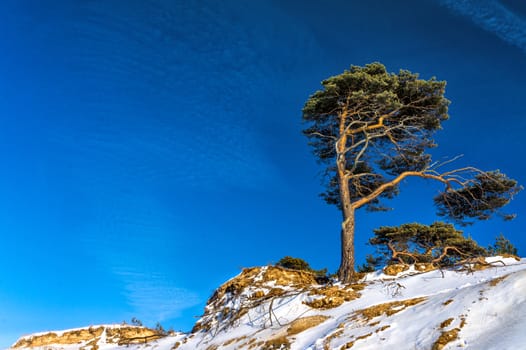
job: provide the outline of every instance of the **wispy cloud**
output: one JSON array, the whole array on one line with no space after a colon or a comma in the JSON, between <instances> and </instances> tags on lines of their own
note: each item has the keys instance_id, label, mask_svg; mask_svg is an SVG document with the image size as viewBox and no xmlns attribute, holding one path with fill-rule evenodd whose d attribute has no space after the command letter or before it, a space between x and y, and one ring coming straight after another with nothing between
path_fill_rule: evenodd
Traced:
<instances>
[{"instance_id":1,"label":"wispy cloud","mask_svg":"<svg viewBox=\"0 0 526 350\"><path fill-rule=\"evenodd\" d=\"M117 271L116 273L123 281L125 285L124 290L124 294L127 299L128 303L133 309L134 315L148 324L159 322L173 318L178 317L181 311L190 307L197 305L200 301L196 294L186 289L177 287L172 284L167 277L157 273L148 273L125 271Z\"/></svg>"},{"instance_id":2,"label":"wispy cloud","mask_svg":"<svg viewBox=\"0 0 526 350\"><path fill-rule=\"evenodd\" d=\"M151 195L138 194L107 196L94 214L94 218L82 233L84 248L103 270L109 272L116 282L120 295L115 302L121 311L124 306L126 320L135 316L150 326L158 322L170 321L182 315L182 311L204 301L198 294L186 288L188 281L178 275L179 267L169 266L166 261L173 261L173 254L179 252L183 245L177 235L184 235L185 231L176 225L176 215Z\"/></svg>"},{"instance_id":3,"label":"wispy cloud","mask_svg":"<svg viewBox=\"0 0 526 350\"><path fill-rule=\"evenodd\" d=\"M503 40L518 47L526 52L526 19L513 12L498 1L494 0L438 0L440 4L459 14L470 18L475 23L487 31L494 33Z\"/></svg>"},{"instance_id":4,"label":"wispy cloud","mask_svg":"<svg viewBox=\"0 0 526 350\"><path fill-rule=\"evenodd\" d=\"M84 89L73 97L82 96L73 112L76 118L66 118L62 128L50 128L51 139L55 140L60 151L67 149L72 168L80 176L86 172L86 165L104 175L101 180L90 172L91 179L125 185L137 179L143 182L170 183L181 188L216 190L228 187L258 189L279 178L280 174L267 153L268 127L286 117L264 106L271 101L283 101L283 80L301 73L296 67L305 62L311 44L304 37L299 38L277 19L265 27L254 27L251 17L262 12L230 4L169 2L170 6L154 2L143 2L138 10L130 5L115 8L96 4L86 6L90 15L75 19L76 43L72 49L68 74Z\"/></svg>"}]
</instances>

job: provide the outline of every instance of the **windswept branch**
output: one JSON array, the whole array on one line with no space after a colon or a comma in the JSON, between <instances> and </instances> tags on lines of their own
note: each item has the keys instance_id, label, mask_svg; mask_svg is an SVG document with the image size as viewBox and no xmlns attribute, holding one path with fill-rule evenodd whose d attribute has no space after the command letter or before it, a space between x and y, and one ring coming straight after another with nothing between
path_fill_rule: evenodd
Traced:
<instances>
[{"instance_id":1,"label":"windswept branch","mask_svg":"<svg viewBox=\"0 0 526 350\"><path fill-rule=\"evenodd\" d=\"M423 178L428 179L433 179L443 183L448 187L451 187L450 180L439 175L430 174L423 171L419 172L415 171L406 171L399 175L391 181L385 183L378 187L370 194L356 201L351 204L354 209L357 209L369 203L379 197L383 193L389 189L397 186L402 181L406 178L411 176Z\"/></svg>"},{"instance_id":2,"label":"windswept branch","mask_svg":"<svg viewBox=\"0 0 526 350\"><path fill-rule=\"evenodd\" d=\"M505 218L511 218L509 214L500 214L499 209L510 201L522 188L516 181L497 171L486 172L473 167L466 167L441 173L436 170L439 166L421 171L405 171L390 181L383 183L368 195L353 202L352 207L357 209L375 200L386 191L399 185L405 178L416 177L438 181L445 185L444 191L434 198L439 210L438 215L447 216L461 224L467 224L463 219L468 218L488 219L492 214L497 213Z\"/></svg>"}]
</instances>

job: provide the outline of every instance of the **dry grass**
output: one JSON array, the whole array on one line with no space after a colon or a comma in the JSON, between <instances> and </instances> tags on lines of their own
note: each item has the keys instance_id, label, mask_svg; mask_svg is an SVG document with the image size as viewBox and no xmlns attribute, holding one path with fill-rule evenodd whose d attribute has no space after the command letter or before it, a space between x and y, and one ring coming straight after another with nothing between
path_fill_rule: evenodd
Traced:
<instances>
[{"instance_id":1,"label":"dry grass","mask_svg":"<svg viewBox=\"0 0 526 350\"><path fill-rule=\"evenodd\" d=\"M505 275L491 280L488 284L492 287L494 287L507 278L510 275Z\"/></svg>"},{"instance_id":2,"label":"dry grass","mask_svg":"<svg viewBox=\"0 0 526 350\"><path fill-rule=\"evenodd\" d=\"M222 346L227 346L244 340L248 338L247 337L246 335L244 336L230 339L222 344Z\"/></svg>"},{"instance_id":3,"label":"dry grass","mask_svg":"<svg viewBox=\"0 0 526 350\"><path fill-rule=\"evenodd\" d=\"M354 277L353 275L353 280L355 281L359 281L364 279L368 273L369 272L355 272Z\"/></svg>"},{"instance_id":4,"label":"dry grass","mask_svg":"<svg viewBox=\"0 0 526 350\"><path fill-rule=\"evenodd\" d=\"M103 327L98 327L96 328L91 327L83 329L68 331L59 336L55 333L51 332L46 334L20 339L12 348L31 347L40 347L55 344L60 344L64 345L73 344L78 344L84 342L91 341L96 338L98 339L101 335L104 329Z\"/></svg>"},{"instance_id":5,"label":"dry grass","mask_svg":"<svg viewBox=\"0 0 526 350\"><path fill-rule=\"evenodd\" d=\"M475 257L477 258L468 259L464 261L462 265L464 266L464 268L471 272L474 271L479 271L487 269L495 266L495 262L493 263L487 263L484 257Z\"/></svg>"},{"instance_id":6,"label":"dry grass","mask_svg":"<svg viewBox=\"0 0 526 350\"><path fill-rule=\"evenodd\" d=\"M512 258L516 260L516 261L520 261L521 259L520 257L512 254L503 253L505 254L498 254L504 258Z\"/></svg>"},{"instance_id":7,"label":"dry grass","mask_svg":"<svg viewBox=\"0 0 526 350\"><path fill-rule=\"evenodd\" d=\"M235 295L240 293L248 286L254 284L254 280L258 275L261 271L261 268L257 267L251 268L246 268L242 270L241 274L230 280L225 283L217 289L209 300L207 304L210 304L217 300L222 299L225 294L228 293Z\"/></svg>"},{"instance_id":8,"label":"dry grass","mask_svg":"<svg viewBox=\"0 0 526 350\"><path fill-rule=\"evenodd\" d=\"M446 328L453 322L454 318L450 318L446 320L441 323L439 327L442 329Z\"/></svg>"},{"instance_id":9,"label":"dry grass","mask_svg":"<svg viewBox=\"0 0 526 350\"><path fill-rule=\"evenodd\" d=\"M273 282L277 286L292 286L298 288L306 288L317 285L314 274L310 272L297 270L292 270L275 266L267 266L263 268L259 267L247 268L243 269L239 275L228 281L217 289L207 303L207 313L202 321L196 323L190 333L195 333L201 331L207 332L211 330L213 324L225 324L225 322L233 322L245 315L248 311L248 307L252 307L258 303L263 303L275 297L283 296L286 291L279 287L269 288L268 282ZM235 298L241 295L249 287L252 289L261 289L255 291L251 294L249 303L244 303L238 308L232 309L223 308L228 299Z\"/></svg>"},{"instance_id":10,"label":"dry grass","mask_svg":"<svg viewBox=\"0 0 526 350\"><path fill-rule=\"evenodd\" d=\"M409 266L404 264L392 264L394 265L389 265L385 267L384 267L383 271L386 275L395 276L401 272L405 271L409 269Z\"/></svg>"},{"instance_id":11,"label":"dry grass","mask_svg":"<svg viewBox=\"0 0 526 350\"><path fill-rule=\"evenodd\" d=\"M251 298L252 299L258 299L264 296L265 294L266 293L262 290L259 290L255 292L250 296Z\"/></svg>"},{"instance_id":12,"label":"dry grass","mask_svg":"<svg viewBox=\"0 0 526 350\"><path fill-rule=\"evenodd\" d=\"M381 327L374 331L376 332L374 333L378 333L383 331L391 327L390 325L385 325Z\"/></svg>"},{"instance_id":13,"label":"dry grass","mask_svg":"<svg viewBox=\"0 0 526 350\"><path fill-rule=\"evenodd\" d=\"M99 327L92 327L68 331L64 332L60 335L52 332L45 334L29 337L21 338L12 348L34 348L45 347L51 345L74 345L84 343L84 345L78 347L79 350L99 350L98 343L104 331L106 332L106 343L117 343L120 345L143 343L164 337L164 335L160 334L155 330L143 327L123 326L111 328L112 327L105 328L101 326Z\"/></svg>"},{"instance_id":14,"label":"dry grass","mask_svg":"<svg viewBox=\"0 0 526 350\"><path fill-rule=\"evenodd\" d=\"M99 349L98 342L99 338L96 338L86 344L85 346L79 348L79 350L97 350Z\"/></svg>"},{"instance_id":15,"label":"dry grass","mask_svg":"<svg viewBox=\"0 0 526 350\"><path fill-rule=\"evenodd\" d=\"M476 262L470 266L468 270L473 271L480 271L493 267L491 264Z\"/></svg>"},{"instance_id":16,"label":"dry grass","mask_svg":"<svg viewBox=\"0 0 526 350\"><path fill-rule=\"evenodd\" d=\"M355 285L350 285L345 288L340 288L337 286L330 286L319 288L312 288L308 295L319 295L323 297L304 303L312 308L321 309L328 309L337 307L341 305L345 302L353 300L358 298L362 295L355 290L362 290L365 285L361 284L353 284Z\"/></svg>"},{"instance_id":17,"label":"dry grass","mask_svg":"<svg viewBox=\"0 0 526 350\"><path fill-rule=\"evenodd\" d=\"M210 330L210 324L206 323L203 323L199 321L197 321L194 325L191 331L191 333L196 333L201 331L205 331L205 332Z\"/></svg>"},{"instance_id":18,"label":"dry grass","mask_svg":"<svg viewBox=\"0 0 526 350\"><path fill-rule=\"evenodd\" d=\"M104 327L89 327L89 328L67 331L60 336L55 333L49 333L28 338L21 338L12 348L31 347L42 347L54 344L65 345L71 345L86 342L84 346L79 347L79 349L86 350L98 350L98 342L101 336L104 331ZM106 328L106 343L117 343L120 345L141 343L165 337L154 330L143 327L132 327L134 326L122 327Z\"/></svg>"},{"instance_id":19,"label":"dry grass","mask_svg":"<svg viewBox=\"0 0 526 350\"><path fill-rule=\"evenodd\" d=\"M257 338L252 338L247 341L247 342L243 344L243 346L250 345L256 343ZM262 345L264 343L260 341L259 343L261 343L258 345ZM247 338L247 336L243 336L242 338Z\"/></svg>"},{"instance_id":20,"label":"dry grass","mask_svg":"<svg viewBox=\"0 0 526 350\"><path fill-rule=\"evenodd\" d=\"M264 296L269 297L277 297L282 295L285 294L285 290L284 290L280 288L273 288Z\"/></svg>"},{"instance_id":21,"label":"dry grass","mask_svg":"<svg viewBox=\"0 0 526 350\"><path fill-rule=\"evenodd\" d=\"M264 342L261 348L261 350L283 350L290 349L290 343L288 339L284 336L283 336L271 339Z\"/></svg>"},{"instance_id":22,"label":"dry grass","mask_svg":"<svg viewBox=\"0 0 526 350\"><path fill-rule=\"evenodd\" d=\"M331 350L335 347L331 346L331 342L336 338L343 337L345 324L341 323L343 324L338 325L338 329L333 333L326 337L323 342L323 350ZM375 333L380 333L391 327L390 325L385 325L378 328L372 332L359 336L353 339L342 346L338 349L349 349L354 346L357 341L369 337ZM373 322L367 326L372 327L379 324L379 322ZM351 321L356 321L356 319L350 318Z\"/></svg>"},{"instance_id":23,"label":"dry grass","mask_svg":"<svg viewBox=\"0 0 526 350\"><path fill-rule=\"evenodd\" d=\"M455 300L451 299L449 299L442 304L445 306L446 306L453 302Z\"/></svg>"},{"instance_id":24,"label":"dry grass","mask_svg":"<svg viewBox=\"0 0 526 350\"><path fill-rule=\"evenodd\" d=\"M342 329L338 329L337 331L331 334L324 339L323 344L323 349L326 350L330 350L332 349L330 344L332 340L341 336L344 332L344 330Z\"/></svg>"},{"instance_id":25,"label":"dry grass","mask_svg":"<svg viewBox=\"0 0 526 350\"><path fill-rule=\"evenodd\" d=\"M266 292L262 290L259 290L255 292L251 295L251 299L255 300L263 298L267 298L280 296L284 294L285 292L286 291L280 288L272 288L268 293L264 293Z\"/></svg>"},{"instance_id":26,"label":"dry grass","mask_svg":"<svg viewBox=\"0 0 526 350\"><path fill-rule=\"evenodd\" d=\"M358 336L355 340L348 342L345 344L340 348L341 350L348 349L352 348L354 346L355 342L359 340L364 339L372 335L372 333L370 333L360 336Z\"/></svg>"},{"instance_id":27,"label":"dry grass","mask_svg":"<svg viewBox=\"0 0 526 350\"><path fill-rule=\"evenodd\" d=\"M432 349L433 350L441 350L449 343L457 339L458 339L458 333L460 332L460 328L455 328L448 331L443 331L439 337L434 343Z\"/></svg>"},{"instance_id":28,"label":"dry grass","mask_svg":"<svg viewBox=\"0 0 526 350\"><path fill-rule=\"evenodd\" d=\"M268 266L264 274L263 279L264 282L275 281L276 285L281 285L285 286L289 285L300 286L308 286L317 284L315 279L315 275L310 272L298 270L290 270L283 268L275 266Z\"/></svg>"},{"instance_id":29,"label":"dry grass","mask_svg":"<svg viewBox=\"0 0 526 350\"><path fill-rule=\"evenodd\" d=\"M359 291L363 290L366 286L366 284L364 283L353 283L355 284L351 284L347 287L355 291Z\"/></svg>"},{"instance_id":30,"label":"dry grass","mask_svg":"<svg viewBox=\"0 0 526 350\"><path fill-rule=\"evenodd\" d=\"M300 333L308 329L317 326L325 321L330 317L321 315L315 315L313 316L303 317L296 320L292 322L287 330L287 335L292 335Z\"/></svg>"},{"instance_id":31,"label":"dry grass","mask_svg":"<svg viewBox=\"0 0 526 350\"><path fill-rule=\"evenodd\" d=\"M360 336L359 335L356 339L356 341L359 340L364 339L369 337L374 333L370 333Z\"/></svg>"},{"instance_id":32,"label":"dry grass","mask_svg":"<svg viewBox=\"0 0 526 350\"><path fill-rule=\"evenodd\" d=\"M428 299L424 297L415 298L399 301L391 302L377 305L364 309L356 311L355 314L361 316L368 321L373 318L386 314L384 315L390 316L404 310L408 307L413 306Z\"/></svg>"},{"instance_id":33,"label":"dry grass","mask_svg":"<svg viewBox=\"0 0 526 350\"><path fill-rule=\"evenodd\" d=\"M55 333L49 333L47 334L38 336L34 336L20 339L13 345L13 348L30 347L38 347L47 345L52 344L58 339L58 335Z\"/></svg>"},{"instance_id":34,"label":"dry grass","mask_svg":"<svg viewBox=\"0 0 526 350\"><path fill-rule=\"evenodd\" d=\"M304 304L308 305L310 307L317 309L329 309L333 308L338 307L343 304L345 300L343 298L339 297L324 297L322 298L313 300L308 302L304 302Z\"/></svg>"},{"instance_id":35,"label":"dry grass","mask_svg":"<svg viewBox=\"0 0 526 350\"><path fill-rule=\"evenodd\" d=\"M107 339L105 340L109 343L116 343L119 345L125 345L132 344L145 343L149 341L159 339L165 336L155 330L143 327L136 327L128 326L130 327L107 328L106 333Z\"/></svg>"},{"instance_id":36,"label":"dry grass","mask_svg":"<svg viewBox=\"0 0 526 350\"><path fill-rule=\"evenodd\" d=\"M261 347L266 343L263 341L259 341L259 342L250 344L248 348L249 350L256 349L261 349Z\"/></svg>"},{"instance_id":37,"label":"dry grass","mask_svg":"<svg viewBox=\"0 0 526 350\"><path fill-rule=\"evenodd\" d=\"M417 263L414 265L416 270L420 272L426 272L434 270L437 268L433 263Z\"/></svg>"},{"instance_id":38,"label":"dry grass","mask_svg":"<svg viewBox=\"0 0 526 350\"><path fill-rule=\"evenodd\" d=\"M340 350L343 350L352 348L354 345L355 341L351 341L349 342L348 342L342 346L341 345Z\"/></svg>"}]
</instances>

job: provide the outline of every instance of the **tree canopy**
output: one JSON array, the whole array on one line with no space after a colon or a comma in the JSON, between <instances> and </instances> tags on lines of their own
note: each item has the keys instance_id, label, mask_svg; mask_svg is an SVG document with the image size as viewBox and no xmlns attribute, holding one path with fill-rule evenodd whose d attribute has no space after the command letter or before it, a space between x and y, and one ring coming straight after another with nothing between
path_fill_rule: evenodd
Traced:
<instances>
[{"instance_id":1,"label":"tree canopy","mask_svg":"<svg viewBox=\"0 0 526 350\"><path fill-rule=\"evenodd\" d=\"M308 126L304 131L319 161L328 165L327 172L330 178L324 197L328 203L341 206L336 162L338 157L346 159L345 175L349 180L350 199L354 202L372 196L383 185L389 182L389 176L396 176L408 171L422 171L430 165L431 157L424 151L437 145L431 137L435 131L441 128L441 122L449 118L447 112L449 101L443 97L446 82L438 81L433 78L427 81L418 79L418 75L402 69L398 74L388 73L381 63L372 63L364 67L352 66L350 70L321 82L324 89L313 94L306 103L303 112L303 118ZM391 197L398 192L396 186L391 186L377 196L361 203L374 210L379 209L379 197Z\"/></svg>"},{"instance_id":2,"label":"tree canopy","mask_svg":"<svg viewBox=\"0 0 526 350\"><path fill-rule=\"evenodd\" d=\"M442 127L442 123L449 118L448 111L449 102L444 96L446 83L433 78L426 80L407 70L401 70L397 73L389 73L381 63L372 63L363 67L355 66L322 82L323 89L316 92L307 100L303 109L303 119L306 126L303 131L318 161L325 166L326 189L322 196L327 203L336 205L342 212L342 261L338 273L341 280L349 283L354 274L354 232L355 210L365 206L370 210L388 210L382 200L393 198L399 191L399 185L405 178L416 177L438 181L444 185L444 189L434 198L438 214L461 224L469 224L471 219L487 219L497 213L506 219L512 219L513 215L500 213L500 208L508 203L521 188L516 181L497 170L483 171L470 166L447 171L454 159L442 163L433 162L429 150L437 146L433 138L434 133Z\"/></svg>"}]
</instances>

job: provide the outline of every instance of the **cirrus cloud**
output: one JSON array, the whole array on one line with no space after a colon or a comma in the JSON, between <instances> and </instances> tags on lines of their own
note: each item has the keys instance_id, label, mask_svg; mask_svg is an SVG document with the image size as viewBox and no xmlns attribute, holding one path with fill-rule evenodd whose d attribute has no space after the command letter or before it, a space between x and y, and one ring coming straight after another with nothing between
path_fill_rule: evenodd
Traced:
<instances>
[{"instance_id":1,"label":"cirrus cloud","mask_svg":"<svg viewBox=\"0 0 526 350\"><path fill-rule=\"evenodd\" d=\"M485 30L494 34L504 41L518 47L526 53L526 19L509 9L498 1L494 0L437 0L440 4L456 13L466 17Z\"/></svg>"},{"instance_id":2,"label":"cirrus cloud","mask_svg":"<svg viewBox=\"0 0 526 350\"><path fill-rule=\"evenodd\" d=\"M157 321L161 322L179 316L181 311L196 305L201 301L196 293L186 289L178 287L169 282L167 278L161 274L130 271L116 271L116 274L121 278L124 283L124 295L132 308L136 316L149 324Z\"/></svg>"}]
</instances>

